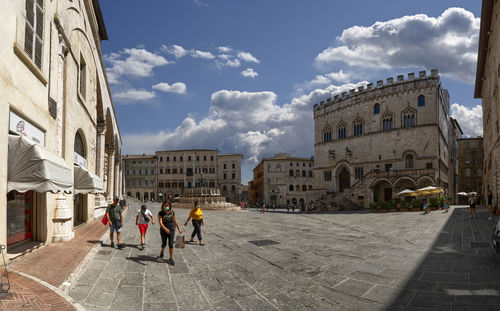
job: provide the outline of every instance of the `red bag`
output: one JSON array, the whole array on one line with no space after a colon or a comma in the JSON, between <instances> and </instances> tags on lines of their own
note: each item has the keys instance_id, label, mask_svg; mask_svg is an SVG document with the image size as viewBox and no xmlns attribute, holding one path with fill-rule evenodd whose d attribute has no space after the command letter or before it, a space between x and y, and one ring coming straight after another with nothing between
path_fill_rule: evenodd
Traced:
<instances>
[{"instance_id":1,"label":"red bag","mask_svg":"<svg viewBox=\"0 0 500 311\"><path fill-rule=\"evenodd\" d=\"M102 225L107 225L108 223L108 218L106 214L105 214L102 219L101 222L104 224Z\"/></svg>"}]
</instances>

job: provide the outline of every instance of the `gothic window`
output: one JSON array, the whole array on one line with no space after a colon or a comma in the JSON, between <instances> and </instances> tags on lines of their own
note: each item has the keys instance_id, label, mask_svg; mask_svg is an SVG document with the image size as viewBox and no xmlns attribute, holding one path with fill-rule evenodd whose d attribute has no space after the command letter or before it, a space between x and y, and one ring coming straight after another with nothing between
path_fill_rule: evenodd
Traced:
<instances>
[{"instance_id":1,"label":"gothic window","mask_svg":"<svg viewBox=\"0 0 500 311\"><path fill-rule=\"evenodd\" d=\"M394 117L391 113L387 113L385 114L384 114L382 122L382 129L385 131L392 130L394 125Z\"/></svg>"},{"instance_id":2,"label":"gothic window","mask_svg":"<svg viewBox=\"0 0 500 311\"><path fill-rule=\"evenodd\" d=\"M413 168L414 166L414 160L413 155L406 155L405 160L406 164L406 168Z\"/></svg>"},{"instance_id":3,"label":"gothic window","mask_svg":"<svg viewBox=\"0 0 500 311\"><path fill-rule=\"evenodd\" d=\"M380 112L380 104L376 103L374 106L374 115L379 114Z\"/></svg>"},{"instance_id":4,"label":"gothic window","mask_svg":"<svg viewBox=\"0 0 500 311\"><path fill-rule=\"evenodd\" d=\"M359 136L363 135L363 123L361 119L358 119L353 122L354 136Z\"/></svg>"},{"instance_id":5,"label":"gothic window","mask_svg":"<svg viewBox=\"0 0 500 311\"><path fill-rule=\"evenodd\" d=\"M346 134L346 127L345 123L341 122L338 127L337 129L338 133L338 139L343 139L347 137Z\"/></svg>"},{"instance_id":6,"label":"gothic window","mask_svg":"<svg viewBox=\"0 0 500 311\"><path fill-rule=\"evenodd\" d=\"M77 132L75 136L74 148L74 152L83 157L84 159L86 156L83 140L79 132Z\"/></svg>"},{"instance_id":7,"label":"gothic window","mask_svg":"<svg viewBox=\"0 0 500 311\"><path fill-rule=\"evenodd\" d=\"M43 35L44 17L44 0L26 0L25 5L26 15L25 23L25 27L24 50L28 55L34 62L36 66L40 69L42 68Z\"/></svg>"},{"instance_id":8,"label":"gothic window","mask_svg":"<svg viewBox=\"0 0 500 311\"><path fill-rule=\"evenodd\" d=\"M327 127L323 130L323 142L328 142L332 141L332 132L331 128Z\"/></svg>"},{"instance_id":9,"label":"gothic window","mask_svg":"<svg viewBox=\"0 0 500 311\"><path fill-rule=\"evenodd\" d=\"M417 126L416 125L416 112L413 110L408 110L404 112L403 111L402 118L403 126L404 128Z\"/></svg>"},{"instance_id":10,"label":"gothic window","mask_svg":"<svg viewBox=\"0 0 500 311\"><path fill-rule=\"evenodd\" d=\"M424 95L420 95L418 98L418 106L425 106L425 97Z\"/></svg>"}]
</instances>

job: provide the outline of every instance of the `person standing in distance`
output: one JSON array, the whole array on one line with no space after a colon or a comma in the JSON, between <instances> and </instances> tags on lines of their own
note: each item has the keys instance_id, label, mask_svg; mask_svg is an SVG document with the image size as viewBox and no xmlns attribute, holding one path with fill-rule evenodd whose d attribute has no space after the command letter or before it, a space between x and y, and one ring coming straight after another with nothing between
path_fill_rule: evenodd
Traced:
<instances>
[{"instance_id":1,"label":"person standing in distance","mask_svg":"<svg viewBox=\"0 0 500 311\"><path fill-rule=\"evenodd\" d=\"M184 225L187 226L188 223L190 219L192 219L192 223L194 228L194 230L191 236L190 242L194 242L194 236L197 235L199 242L199 243L202 247L204 244L202 241L201 229L201 225L204 225L203 215L203 211L201 209L201 205L197 202L199 201L195 201L194 206L189 215L189 216Z\"/></svg>"},{"instance_id":2,"label":"person standing in distance","mask_svg":"<svg viewBox=\"0 0 500 311\"><path fill-rule=\"evenodd\" d=\"M136 219L136 225L138 226L141 236L141 245L144 249L145 243L145 236L148 228L148 224L151 219L153 226L155 222L153 215L149 209L148 210L146 204L143 204L137 214Z\"/></svg>"},{"instance_id":3,"label":"person standing in distance","mask_svg":"<svg viewBox=\"0 0 500 311\"><path fill-rule=\"evenodd\" d=\"M160 233L162 241L161 249L160 258L164 258L164 250L166 246L168 240L169 250L169 258L167 262L172 265L175 265L173 258L174 247L175 229L177 227L181 235L182 231L179 225L175 216L175 212L172 210L170 202L167 201L162 204L162 207L158 215L158 218L160 226Z\"/></svg>"},{"instance_id":4,"label":"person standing in distance","mask_svg":"<svg viewBox=\"0 0 500 311\"><path fill-rule=\"evenodd\" d=\"M115 230L117 233L117 244L118 248L122 248L121 239L121 229L123 222L122 206L118 204L119 202L119 197L114 195L113 203L109 205L106 211L106 214L110 228L110 239L111 243L110 246L114 248L114 241L113 237Z\"/></svg>"},{"instance_id":5,"label":"person standing in distance","mask_svg":"<svg viewBox=\"0 0 500 311\"><path fill-rule=\"evenodd\" d=\"M487 198L487 204L489 212L489 216L488 220L492 220L493 218L493 198L492 191L488 191Z\"/></svg>"}]
</instances>

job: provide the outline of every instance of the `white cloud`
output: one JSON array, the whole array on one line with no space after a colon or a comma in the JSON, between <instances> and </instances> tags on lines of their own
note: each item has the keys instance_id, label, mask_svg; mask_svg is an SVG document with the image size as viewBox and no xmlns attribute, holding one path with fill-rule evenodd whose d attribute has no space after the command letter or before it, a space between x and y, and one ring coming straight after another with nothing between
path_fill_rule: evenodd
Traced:
<instances>
[{"instance_id":1,"label":"white cloud","mask_svg":"<svg viewBox=\"0 0 500 311\"><path fill-rule=\"evenodd\" d=\"M343 62L349 65L367 68L405 68L414 67L430 69L437 67L442 74L467 83L473 83L475 76L480 19L475 17L473 13L461 8L449 8L436 18L421 14L403 17L382 22L377 22L370 26L354 26L344 30L341 36L337 38L339 45L330 47L318 54L315 60L318 67L324 68L335 63Z\"/></svg>"},{"instance_id":2,"label":"white cloud","mask_svg":"<svg viewBox=\"0 0 500 311\"><path fill-rule=\"evenodd\" d=\"M218 51L221 53L230 53L232 50L233 49L227 46L220 46L219 48L218 46Z\"/></svg>"},{"instance_id":3,"label":"white cloud","mask_svg":"<svg viewBox=\"0 0 500 311\"><path fill-rule=\"evenodd\" d=\"M207 7L208 5L208 4L200 0L194 0L195 4L200 7Z\"/></svg>"},{"instance_id":4,"label":"white cloud","mask_svg":"<svg viewBox=\"0 0 500 311\"><path fill-rule=\"evenodd\" d=\"M238 58L244 61L249 62L260 63L260 60L259 60L250 53L246 52L239 52L237 55Z\"/></svg>"},{"instance_id":5,"label":"white cloud","mask_svg":"<svg viewBox=\"0 0 500 311\"><path fill-rule=\"evenodd\" d=\"M125 102L129 102L146 101L151 99L155 97L155 93L153 92L148 91L140 89L141 90L131 89L124 92L122 92L114 94L114 98L123 100Z\"/></svg>"},{"instance_id":6,"label":"white cloud","mask_svg":"<svg viewBox=\"0 0 500 311\"><path fill-rule=\"evenodd\" d=\"M241 63L238 59L232 59L227 60L225 63L222 64L229 67L234 67L232 68L238 67L242 64Z\"/></svg>"},{"instance_id":7,"label":"white cloud","mask_svg":"<svg viewBox=\"0 0 500 311\"><path fill-rule=\"evenodd\" d=\"M314 79L303 83L296 86L296 89L300 92L312 89L330 84L334 82L338 82L345 83L349 82L351 78L350 74L344 73L341 69L339 72L332 72L327 74L321 75L316 75Z\"/></svg>"},{"instance_id":8,"label":"white cloud","mask_svg":"<svg viewBox=\"0 0 500 311\"><path fill-rule=\"evenodd\" d=\"M227 54L219 54L217 57L225 61L229 59L230 57L231 59L231 55Z\"/></svg>"},{"instance_id":9,"label":"white cloud","mask_svg":"<svg viewBox=\"0 0 500 311\"><path fill-rule=\"evenodd\" d=\"M457 120L460 126L463 131L465 136L470 137L483 136L483 119L482 108L481 104L471 108L455 103L451 107L451 116Z\"/></svg>"},{"instance_id":10,"label":"white cloud","mask_svg":"<svg viewBox=\"0 0 500 311\"><path fill-rule=\"evenodd\" d=\"M240 74L245 77L254 78L258 76L258 73L252 68L247 68L247 69L243 71L242 70Z\"/></svg>"},{"instance_id":11,"label":"white cloud","mask_svg":"<svg viewBox=\"0 0 500 311\"><path fill-rule=\"evenodd\" d=\"M181 58L187 55L189 51L185 49L181 46L177 45L172 45L171 47L165 46L167 45L162 45L162 50L169 53L174 55L177 58Z\"/></svg>"},{"instance_id":12,"label":"white cloud","mask_svg":"<svg viewBox=\"0 0 500 311\"><path fill-rule=\"evenodd\" d=\"M139 153L164 149L203 148L217 148L223 152L237 152L245 155L247 163L256 164L264 155L268 156L281 152L289 152L295 155L308 157L313 154L314 133L312 111L313 105L327 98L367 83L361 82L354 84L347 84L339 86L331 85L324 89L317 89L312 92L293 99L290 104L277 105L277 95L271 91L251 92L228 90L222 90L212 94L209 113L198 121L190 117L185 118L181 125L172 130L165 130L159 133L124 133L124 148L127 153Z\"/></svg>"},{"instance_id":13,"label":"white cloud","mask_svg":"<svg viewBox=\"0 0 500 311\"><path fill-rule=\"evenodd\" d=\"M156 67L165 65L170 63L165 58L161 56L148 51L145 49L132 48L128 49L124 49L117 53L112 53L104 56L104 59L112 66L106 69L109 83L118 83L121 76L148 77L152 75L152 70Z\"/></svg>"},{"instance_id":14,"label":"white cloud","mask_svg":"<svg viewBox=\"0 0 500 311\"><path fill-rule=\"evenodd\" d=\"M159 91L166 92L181 94L186 94L187 87L186 87L185 83L181 82L177 82L170 85L167 83L159 83L153 86L152 88Z\"/></svg>"},{"instance_id":15,"label":"white cloud","mask_svg":"<svg viewBox=\"0 0 500 311\"><path fill-rule=\"evenodd\" d=\"M211 52L196 50L191 50L190 53L192 57L197 58L208 59L210 60L215 58L215 57Z\"/></svg>"}]
</instances>

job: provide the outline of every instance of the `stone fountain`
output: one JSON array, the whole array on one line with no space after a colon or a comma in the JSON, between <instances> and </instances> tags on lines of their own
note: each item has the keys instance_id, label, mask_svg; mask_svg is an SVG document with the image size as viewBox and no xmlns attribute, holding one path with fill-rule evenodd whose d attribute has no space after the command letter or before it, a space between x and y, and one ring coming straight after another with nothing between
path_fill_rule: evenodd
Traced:
<instances>
[{"instance_id":1,"label":"stone fountain","mask_svg":"<svg viewBox=\"0 0 500 311\"><path fill-rule=\"evenodd\" d=\"M174 209L177 208L185 208L189 209L193 208L195 200L200 203L202 210L215 210L236 211L240 210L240 207L230 202L226 202L226 198L220 195L220 189L216 188L188 188L183 190L183 196L179 197L176 202L172 204Z\"/></svg>"}]
</instances>

